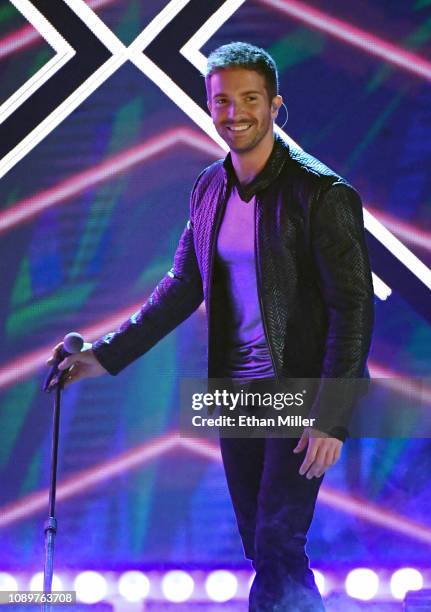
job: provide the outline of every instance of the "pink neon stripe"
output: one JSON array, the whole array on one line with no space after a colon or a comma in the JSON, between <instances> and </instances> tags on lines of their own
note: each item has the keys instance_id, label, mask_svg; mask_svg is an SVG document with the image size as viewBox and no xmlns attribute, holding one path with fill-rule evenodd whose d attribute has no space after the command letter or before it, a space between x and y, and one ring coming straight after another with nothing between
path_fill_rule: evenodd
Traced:
<instances>
[{"instance_id":1,"label":"pink neon stripe","mask_svg":"<svg viewBox=\"0 0 431 612\"><path fill-rule=\"evenodd\" d=\"M427 250L431 252L431 233L427 232L416 226L400 220L389 214L367 206L367 210L376 218L388 229L394 234L408 243Z\"/></svg>"},{"instance_id":2,"label":"pink neon stripe","mask_svg":"<svg viewBox=\"0 0 431 612\"><path fill-rule=\"evenodd\" d=\"M4 366L0 366L0 390L14 384L19 384L35 373L41 373L46 367L46 361L50 355L52 349L60 339L56 338L50 344L18 357L14 359ZM92 342L110 331L116 329L135 312L139 310L142 305L146 300L145 296L141 301L130 305L112 314L95 324L79 330L87 342Z\"/></svg>"},{"instance_id":3,"label":"pink neon stripe","mask_svg":"<svg viewBox=\"0 0 431 612\"><path fill-rule=\"evenodd\" d=\"M328 505L339 510L358 517L364 520L378 525L404 534L410 537L424 542L431 543L431 529L426 526L402 516L398 514L371 503L364 499L343 493L323 484L319 492L319 500ZM199 440L184 438L180 438L178 442L182 446L210 459L221 460L220 452L218 447L206 440Z\"/></svg>"},{"instance_id":4,"label":"pink neon stripe","mask_svg":"<svg viewBox=\"0 0 431 612\"><path fill-rule=\"evenodd\" d=\"M418 55L377 37L366 31L356 27L349 23L330 16L323 12L297 0L261 0L261 2L276 9L317 29L344 41L370 54L426 79L431 81L431 63Z\"/></svg>"},{"instance_id":5,"label":"pink neon stripe","mask_svg":"<svg viewBox=\"0 0 431 612\"><path fill-rule=\"evenodd\" d=\"M209 459L217 461L221 461L221 456L219 447L213 443L208 440L199 438L193 439L195 438L180 437L178 440L178 444L182 447L197 453Z\"/></svg>"},{"instance_id":6,"label":"pink neon stripe","mask_svg":"<svg viewBox=\"0 0 431 612\"><path fill-rule=\"evenodd\" d=\"M24 26L0 39L0 60L12 54L27 48L32 45L40 43L44 40L40 33L29 24ZM117 1L118 0L88 0L88 5L93 9L97 9Z\"/></svg>"},{"instance_id":7,"label":"pink neon stripe","mask_svg":"<svg viewBox=\"0 0 431 612\"><path fill-rule=\"evenodd\" d=\"M89 488L145 463L176 448L184 448L212 460L221 461L221 456L218 446L206 440L181 438L177 432L173 432L122 454L118 457L71 476L60 483L57 489L57 500L61 501L78 494ZM343 493L323 484L319 493L319 500L334 508L385 528L393 530L420 541L431 543L431 529L426 526L369 502L361 498ZM12 523L32 515L46 507L48 499L48 491L45 490L28 495L22 499L0 508L0 527L4 527Z\"/></svg>"},{"instance_id":8,"label":"pink neon stripe","mask_svg":"<svg viewBox=\"0 0 431 612\"><path fill-rule=\"evenodd\" d=\"M125 171L179 144L186 145L215 157L219 157L224 154L220 147L206 136L196 130L185 127L168 130L136 146L110 157L93 167L64 180L53 187L21 200L0 214L0 233L10 229L30 219L42 211L52 206L63 202L91 187L110 179L117 174Z\"/></svg>"},{"instance_id":9,"label":"pink neon stripe","mask_svg":"<svg viewBox=\"0 0 431 612\"><path fill-rule=\"evenodd\" d=\"M373 378L395 378L399 377L399 373L389 368L380 365L374 362L368 362L368 365L370 373Z\"/></svg>"},{"instance_id":10,"label":"pink neon stripe","mask_svg":"<svg viewBox=\"0 0 431 612\"><path fill-rule=\"evenodd\" d=\"M50 344L15 359L4 366L0 367L0 388L4 388L10 385L20 383L28 377L36 372L41 372L43 368L46 368L45 363L51 353L52 348L59 340L58 338ZM145 300L120 310L96 324L86 328L81 331L84 338L91 342L111 330L116 328L123 322L130 317L133 312L137 311Z\"/></svg>"},{"instance_id":11,"label":"pink neon stripe","mask_svg":"<svg viewBox=\"0 0 431 612\"><path fill-rule=\"evenodd\" d=\"M399 532L416 539L431 543L431 529L421 524L406 518L391 511L372 504L366 500L343 493L336 490L323 484L319 493L319 500L328 505L344 512L355 515L362 519ZM178 443L184 447L194 451L210 459L221 460L220 453L218 447L205 440L199 440L180 438Z\"/></svg>"},{"instance_id":12,"label":"pink neon stripe","mask_svg":"<svg viewBox=\"0 0 431 612\"><path fill-rule=\"evenodd\" d=\"M418 381L413 378L404 375L400 377L400 373L388 368L375 363L376 362L369 362L369 368L371 377L379 380L380 384L392 389L397 392L413 399L417 399L424 402L431 404L431 390L430 386L423 384L420 377Z\"/></svg>"},{"instance_id":13,"label":"pink neon stripe","mask_svg":"<svg viewBox=\"0 0 431 612\"><path fill-rule=\"evenodd\" d=\"M45 366L45 361L51 353L52 347L58 342L58 338L50 344L15 359L0 367L0 389L19 383L36 372L41 371ZM373 362L369 362L370 372L373 378L388 379L388 386L411 397L431 402L431 390L428 386L417 384L413 379ZM79 330L87 342L92 341L120 326L128 318L141 307L145 301L145 297L141 302L129 306L116 312L95 324Z\"/></svg>"},{"instance_id":14,"label":"pink neon stripe","mask_svg":"<svg viewBox=\"0 0 431 612\"><path fill-rule=\"evenodd\" d=\"M122 454L113 459L86 470L77 473L60 482L57 488L56 500L61 501L67 499L116 476L122 473L133 469L173 449L177 444L178 433L174 432L158 438L152 442L148 442ZM20 500L9 504L0 509L0 528L33 515L48 506L48 488L41 491L33 493Z\"/></svg>"},{"instance_id":15,"label":"pink neon stripe","mask_svg":"<svg viewBox=\"0 0 431 612\"><path fill-rule=\"evenodd\" d=\"M412 53L341 20L332 17L299 1L293 0L261 0L262 3L277 9L318 29L334 36L382 59L427 79L431 81L431 63L416 54ZM43 37L30 26L25 26L0 40L0 59L31 45L41 41ZM89 0L90 7L96 9L111 3L116 0Z\"/></svg>"},{"instance_id":16,"label":"pink neon stripe","mask_svg":"<svg viewBox=\"0 0 431 612\"><path fill-rule=\"evenodd\" d=\"M361 519L375 524L381 527L392 530L417 540L431 544L431 529L428 527L385 508L376 505L364 499L346 494L329 487L322 485L319 494L319 500L326 504L343 512L356 516Z\"/></svg>"}]
</instances>

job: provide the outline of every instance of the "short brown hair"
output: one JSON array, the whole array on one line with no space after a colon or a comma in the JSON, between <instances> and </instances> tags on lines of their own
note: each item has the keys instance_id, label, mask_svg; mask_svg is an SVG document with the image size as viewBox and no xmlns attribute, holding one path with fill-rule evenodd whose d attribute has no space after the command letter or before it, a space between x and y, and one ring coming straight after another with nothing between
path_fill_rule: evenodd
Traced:
<instances>
[{"instance_id":1,"label":"short brown hair","mask_svg":"<svg viewBox=\"0 0 431 612\"><path fill-rule=\"evenodd\" d=\"M263 49L248 43L240 42L234 42L220 46L209 54L205 76L206 80L214 73L220 70L233 67L243 68L256 71L263 76L265 80L265 84L270 102L278 93L278 88L279 84L277 68L274 59Z\"/></svg>"}]
</instances>

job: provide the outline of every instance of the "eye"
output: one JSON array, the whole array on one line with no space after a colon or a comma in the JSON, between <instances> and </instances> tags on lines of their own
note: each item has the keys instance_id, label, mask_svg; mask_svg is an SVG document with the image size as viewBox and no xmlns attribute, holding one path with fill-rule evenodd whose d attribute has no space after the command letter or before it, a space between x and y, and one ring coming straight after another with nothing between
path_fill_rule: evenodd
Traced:
<instances>
[{"instance_id":1,"label":"eye","mask_svg":"<svg viewBox=\"0 0 431 612\"><path fill-rule=\"evenodd\" d=\"M257 97L252 95L251 96L247 96L246 100L250 102L256 101L257 99Z\"/></svg>"},{"instance_id":2,"label":"eye","mask_svg":"<svg viewBox=\"0 0 431 612\"><path fill-rule=\"evenodd\" d=\"M217 100L216 98L215 104L219 106L225 103L226 101L226 99L222 98L218 98Z\"/></svg>"}]
</instances>

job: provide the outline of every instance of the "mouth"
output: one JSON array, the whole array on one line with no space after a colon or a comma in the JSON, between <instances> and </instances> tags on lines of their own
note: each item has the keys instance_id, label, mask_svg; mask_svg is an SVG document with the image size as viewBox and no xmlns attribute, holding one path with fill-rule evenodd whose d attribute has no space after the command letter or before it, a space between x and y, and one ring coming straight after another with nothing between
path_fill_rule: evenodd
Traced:
<instances>
[{"instance_id":1,"label":"mouth","mask_svg":"<svg viewBox=\"0 0 431 612\"><path fill-rule=\"evenodd\" d=\"M252 124L247 123L244 123L235 125L227 126L226 126L229 131L234 134L240 134L248 131Z\"/></svg>"}]
</instances>

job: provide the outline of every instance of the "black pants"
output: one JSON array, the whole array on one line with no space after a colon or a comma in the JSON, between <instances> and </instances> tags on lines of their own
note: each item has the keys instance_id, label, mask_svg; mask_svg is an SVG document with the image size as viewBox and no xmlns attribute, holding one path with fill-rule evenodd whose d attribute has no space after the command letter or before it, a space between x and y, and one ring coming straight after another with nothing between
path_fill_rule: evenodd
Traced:
<instances>
[{"instance_id":1,"label":"black pants","mask_svg":"<svg viewBox=\"0 0 431 612\"><path fill-rule=\"evenodd\" d=\"M220 437L220 446L228 485L246 557L252 560L256 573L250 593L249 612L323 612L324 608L321 597L317 589L305 550L306 538L313 515L317 496L323 477L309 479L299 474L299 468L305 456L305 451L298 454L292 452L298 442L298 438L238 438Z\"/></svg>"}]
</instances>

